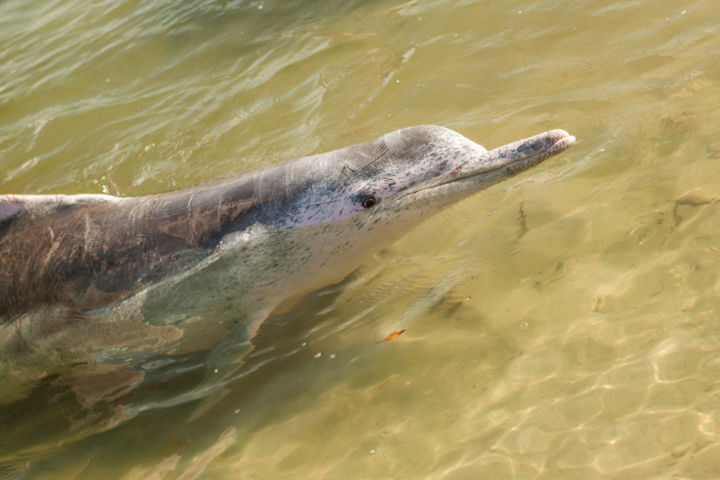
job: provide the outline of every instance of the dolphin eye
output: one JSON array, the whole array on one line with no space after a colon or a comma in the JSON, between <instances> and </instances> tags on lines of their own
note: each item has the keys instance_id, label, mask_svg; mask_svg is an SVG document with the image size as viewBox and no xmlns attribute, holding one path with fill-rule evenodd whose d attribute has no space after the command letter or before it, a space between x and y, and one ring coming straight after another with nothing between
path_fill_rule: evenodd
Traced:
<instances>
[{"instance_id":1,"label":"dolphin eye","mask_svg":"<svg viewBox=\"0 0 720 480\"><path fill-rule=\"evenodd\" d=\"M361 198L361 204L363 208L367 209L372 207L376 205L378 203L377 202L376 198L372 195L366 195Z\"/></svg>"}]
</instances>

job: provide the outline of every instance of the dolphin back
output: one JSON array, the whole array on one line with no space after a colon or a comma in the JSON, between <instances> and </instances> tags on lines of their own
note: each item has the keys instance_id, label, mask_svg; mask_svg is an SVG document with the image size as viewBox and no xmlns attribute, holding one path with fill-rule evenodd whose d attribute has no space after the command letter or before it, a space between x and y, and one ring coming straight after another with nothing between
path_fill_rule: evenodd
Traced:
<instances>
[{"instance_id":1,"label":"dolphin back","mask_svg":"<svg viewBox=\"0 0 720 480\"><path fill-rule=\"evenodd\" d=\"M0 195L0 324L6 324L22 313L31 313L46 306L60 305L70 311L79 312L108 305L127 297L166 275L187 267L212 251L203 245L222 231L224 224L233 222L251 205L250 201L223 202L204 197L200 191L193 206L191 192L172 192L168 194L124 199L105 195L33 196Z\"/></svg>"}]
</instances>

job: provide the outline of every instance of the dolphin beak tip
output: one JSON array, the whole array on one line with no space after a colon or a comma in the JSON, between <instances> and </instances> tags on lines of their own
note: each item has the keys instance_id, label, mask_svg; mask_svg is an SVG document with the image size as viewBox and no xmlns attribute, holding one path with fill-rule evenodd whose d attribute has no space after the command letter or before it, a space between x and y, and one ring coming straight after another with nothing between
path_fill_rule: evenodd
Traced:
<instances>
[{"instance_id":1,"label":"dolphin beak tip","mask_svg":"<svg viewBox=\"0 0 720 480\"><path fill-rule=\"evenodd\" d=\"M571 146L576 143L576 136L570 135L567 131L560 129L556 129L549 132L554 139L554 143L553 147L558 148L565 149Z\"/></svg>"}]
</instances>

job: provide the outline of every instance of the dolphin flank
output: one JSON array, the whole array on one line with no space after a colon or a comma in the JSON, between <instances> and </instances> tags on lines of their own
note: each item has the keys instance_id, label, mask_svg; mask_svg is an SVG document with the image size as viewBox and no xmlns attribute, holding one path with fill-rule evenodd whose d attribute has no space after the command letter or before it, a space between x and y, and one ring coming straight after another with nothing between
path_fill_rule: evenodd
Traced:
<instances>
[{"instance_id":1,"label":"dolphin flank","mask_svg":"<svg viewBox=\"0 0 720 480\"><path fill-rule=\"evenodd\" d=\"M122 198L106 195L0 195L0 356L21 356L52 348L75 362L140 359L161 352L191 351L223 343L248 343L267 314L284 299L340 280L360 265L367 256L389 244L434 213L470 195L532 167L570 147L576 139L563 130L553 130L488 151L454 131L438 126L416 126L389 133L373 141L289 161L254 172L181 190L134 198Z\"/></svg>"}]
</instances>

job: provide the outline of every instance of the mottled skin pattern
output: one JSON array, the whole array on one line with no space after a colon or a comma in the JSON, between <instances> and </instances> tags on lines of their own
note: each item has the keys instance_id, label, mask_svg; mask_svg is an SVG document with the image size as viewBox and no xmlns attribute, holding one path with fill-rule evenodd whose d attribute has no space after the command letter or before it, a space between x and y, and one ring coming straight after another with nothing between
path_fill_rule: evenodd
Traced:
<instances>
[{"instance_id":1,"label":"mottled skin pattern","mask_svg":"<svg viewBox=\"0 0 720 480\"><path fill-rule=\"evenodd\" d=\"M237 345L246 344L268 312L284 299L342 279L372 254L445 206L533 166L570 146L575 139L559 129L489 151L451 130L434 126L419 126L392 132L374 141L318 155L300 158L254 173L188 189L145 197L123 198L100 195L56 196L0 196L0 356L7 358L47 349L74 353L73 361L96 361L109 358L128 360L161 351L179 352L215 346L222 357L243 356Z\"/></svg>"}]
</instances>

